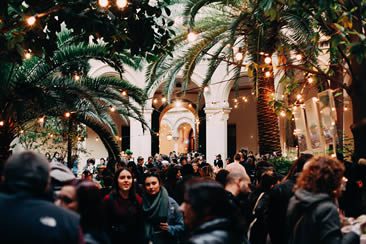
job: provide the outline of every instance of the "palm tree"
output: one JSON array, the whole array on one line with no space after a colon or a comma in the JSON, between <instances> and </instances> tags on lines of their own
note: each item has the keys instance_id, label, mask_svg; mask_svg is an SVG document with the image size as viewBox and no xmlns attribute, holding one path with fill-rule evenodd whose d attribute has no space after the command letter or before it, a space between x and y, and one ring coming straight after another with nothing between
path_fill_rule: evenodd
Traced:
<instances>
[{"instance_id":1,"label":"palm tree","mask_svg":"<svg viewBox=\"0 0 366 244\"><path fill-rule=\"evenodd\" d=\"M0 105L1 109L0 120L0 161L4 161L9 156L11 142L18 136L24 125L30 121L41 118L45 119L49 116L63 116L66 112L70 113L70 119L82 123L91 128L97 133L106 147L110 156L116 159L119 154L119 148L114 135L117 130L110 114L110 107L115 108L115 112L124 117L132 117L143 122L140 110L137 106L144 104L145 96L142 90L122 79L123 68L122 64L131 65L136 67L138 62L130 57L128 53L111 53L104 43L90 44L77 42L77 36L72 35L70 31L63 31L58 36L57 49L49 59L35 57L23 61L22 65L0 63ZM93 78L86 76L77 76L72 72L62 72L77 62L90 59L97 59L110 65L120 73L120 78L110 77L103 77ZM122 91L127 92L128 96L123 96Z\"/></svg>"},{"instance_id":2,"label":"palm tree","mask_svg":"<svg viewBox=\"0 0 366 244\"><path fill-rule=\"evenodd\" d=\"M267 25L263 12L258 11L258 2L231 0L203 0L197 1L185 1L185 22L189 28L180 32L173 41L178 51L173 56L163 55L147 68L147 90L151 89L161 81L165 82L165 92L170 100L178 72L183 70L183 90L187 87L194 70L199 63L206 59L208 68L202 86L207 86L219 65L226 64L232 80L236 82L245 75L243 71L246 67L256 89L258 97L257 116L259 136L260 154L270 153L280 150L278 119L270 105L272 99L270 95L274 90L274 77L265 77L266 70L272 72L272 65L264 65L262 52L270 54L274 52L278 38L276 29L280 25L272 23ZM186 37L191 30L199 34L199 38L193 43L187 42ZM237 58L238 53L247 58ZM204 17L197 16L204 11Z\"/></svg>"}]
</instances>

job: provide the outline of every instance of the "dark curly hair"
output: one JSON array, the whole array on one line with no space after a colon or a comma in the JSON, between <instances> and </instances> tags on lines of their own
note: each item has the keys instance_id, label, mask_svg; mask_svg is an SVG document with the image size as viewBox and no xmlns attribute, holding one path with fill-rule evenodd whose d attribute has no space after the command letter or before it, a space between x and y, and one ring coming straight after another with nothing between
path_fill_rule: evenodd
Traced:
<instances>
[{"instance_id":1,"label":"dark curly hair","mask_svg":"<svg viewBox=\"0 0 366 244\"><path fill-rule=\"evenodd\" d=\"M338 197L340 192L339 190L341 185L345 169L344 165L336 159L332 158L328 156L319 156L313 158L306 163L302 172L298 178L296 184L295 189L304 189L310 192L317 193L324 193L328 194L332 197Z\"/></svg>"}]
</instances>

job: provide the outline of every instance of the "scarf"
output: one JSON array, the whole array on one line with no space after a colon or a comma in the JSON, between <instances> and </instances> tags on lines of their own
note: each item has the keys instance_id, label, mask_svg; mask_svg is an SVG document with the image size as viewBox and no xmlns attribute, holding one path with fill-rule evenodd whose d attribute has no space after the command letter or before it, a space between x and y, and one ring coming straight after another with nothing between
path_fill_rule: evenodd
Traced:
<instances>
[{"instance_id":1,"label":"scarf","mask_svg":"<svg viewBox=\"0 0 366 244\"><path fill-rule=\"evenodd\" d=\"M162 186L159 192L156 196L151 196L147 194L144 195L143 200L143 209L144 215L147 220L147 222L145 228L146 234L148 237L152 235L154 225L158 226L163 219L167 220L168 214L169 200L169 196L167 190L163 187Z\"/></svg>"}]
</instances>

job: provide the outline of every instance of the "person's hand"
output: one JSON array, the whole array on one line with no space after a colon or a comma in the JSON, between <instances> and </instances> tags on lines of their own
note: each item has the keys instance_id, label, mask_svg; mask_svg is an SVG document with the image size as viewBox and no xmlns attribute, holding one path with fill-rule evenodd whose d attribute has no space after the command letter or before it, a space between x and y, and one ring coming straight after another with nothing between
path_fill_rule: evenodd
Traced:
<instances>
[{"instance_id":1,"label":"person's hand","mask_svg":"<svg viewBox=\"0 0 366 244\"><path fill-rule=\"evenodd\" d=\"M160 229L164 231L168 231L168 227L169 227L168 223L160 223Z\"/></svg>"}]
</instances>

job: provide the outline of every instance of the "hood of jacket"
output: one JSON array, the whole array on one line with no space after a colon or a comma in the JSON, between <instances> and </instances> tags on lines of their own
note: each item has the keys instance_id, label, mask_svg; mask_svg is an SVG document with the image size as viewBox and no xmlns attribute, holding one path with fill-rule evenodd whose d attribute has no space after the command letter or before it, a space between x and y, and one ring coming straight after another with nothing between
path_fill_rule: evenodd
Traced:
<instances>
[{"instance_id":1,"label":"hood of jacket","mask_svg":"<svg viewBox=\"0 0 366 244\"><path fill-rule=\"evenodd\" d=\"M328 194L324 193L313 193L303 189L296 190L294 196L292 200L292 204L305 210L314 205L320 202L329 201L331 201L331 197Z\"/></svg>"}]
</instances>

